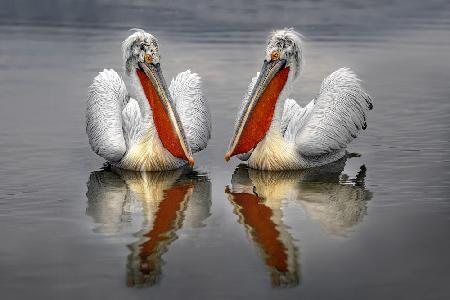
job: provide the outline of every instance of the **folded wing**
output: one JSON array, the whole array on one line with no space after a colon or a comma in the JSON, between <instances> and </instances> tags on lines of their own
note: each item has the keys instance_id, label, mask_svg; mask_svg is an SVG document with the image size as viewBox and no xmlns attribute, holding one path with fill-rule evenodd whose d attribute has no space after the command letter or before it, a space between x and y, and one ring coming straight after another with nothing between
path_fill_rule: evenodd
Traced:
<instances>
[{"instance_id":1,"label":"folded wing","mask_svg":"<svg viewBox=\"0 0 450 300\"><path fill-rule=\"evenodd\" d=\"M360 81L350 69L346 68L341 68L327 77L322 83L319 95L305 107L306 111L299 125L295 126L295 144L300 154L307 156L318 156L332 153L344 149L356 137L360 130L367 128L366 119L366 114L373 107L370 96L364 91L360 85Z\"/></svg>"},{"instance_id":2,"label":"folded wing","mask_svg":"<svg viewBox=\"0 0 450 300\"><path fill-rule=\"evenodd\" d=\"M188 70L180 73L172 80L169 89L172 96L185 131L188 142L192 152L197 152L205 148L211 135L211 117L207 101L202 92L201 87L201 80L199 75Z\"/></svg>"},{"instance_id":3,"label":"folded wing","mask_svg":"<svg viewBox=\"0 0 450 300\"><path fill-rule=\"evenodd\" d=\"M86 122L86 130L92 150L99 155L109 161L116 162L121 159L127 150L122 127L122 110L128 99L127 92L124 82L114 70L105 70L96 76L90 88L87 101Z\"/></svg>"}]
</instances>

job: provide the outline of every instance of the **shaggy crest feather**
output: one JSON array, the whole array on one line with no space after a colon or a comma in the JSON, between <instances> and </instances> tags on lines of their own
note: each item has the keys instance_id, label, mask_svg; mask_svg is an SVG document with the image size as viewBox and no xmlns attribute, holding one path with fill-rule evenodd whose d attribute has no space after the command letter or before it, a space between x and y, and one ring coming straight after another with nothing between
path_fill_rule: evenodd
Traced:
<instances>
[{"instance_id":1,"label":"shaggy crest feather","mask_svg":"<svg viewBox=\"0 0 450 300\"><path fill-rule=\"evenodd\" d=\"M296 31L292 28L285 28L280 30L276 30L272 32L268 39L266 50L266 60L270 60L271 53L274 51L279 51L281 54L281 59L287 59L287 66L291 67L293 70L294 79L298 77L302 70L304 62L303 55L303 46L302 35Z\"/></svg>"}]
</instances>

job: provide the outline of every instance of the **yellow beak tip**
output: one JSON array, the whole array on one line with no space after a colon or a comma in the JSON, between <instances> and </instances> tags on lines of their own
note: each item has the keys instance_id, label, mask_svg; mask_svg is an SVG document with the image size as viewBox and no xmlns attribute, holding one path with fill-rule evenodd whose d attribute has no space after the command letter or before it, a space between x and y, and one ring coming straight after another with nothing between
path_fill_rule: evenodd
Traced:
<instances>
[{"instance_id":1,"label":"yellow beak tip","mask_svg":"<svg viewBox=\"0 0 450 300\"><path fill-rule=\"evenodd\" d=\"M188 160L188 165L191 167L193 167L195 163L195 160L191 157L189 157Z\"/></svg>"},{"instance_id":2,"label":"yellow beak tip","mask_svg":"<svg viewBox=\"0 0 450 300\"><path fill-rule=\"evenodd\" d=\"M225 160L228 162L230 159L231 155L228 151L225 156Z\"/></svg>"}]
</instances>

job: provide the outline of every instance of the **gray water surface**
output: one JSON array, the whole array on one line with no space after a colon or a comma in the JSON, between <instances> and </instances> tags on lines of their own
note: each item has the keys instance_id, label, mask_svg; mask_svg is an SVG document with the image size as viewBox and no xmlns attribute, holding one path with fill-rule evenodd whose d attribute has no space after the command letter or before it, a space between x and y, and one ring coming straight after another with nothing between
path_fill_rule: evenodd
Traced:
<instances>
[{"instance_id":1,"label":"gray water surface","mask_svg":"<svg viewBox=\"0 0 450 300\"><path fill-rule=\"evenodd\" d=\"M330 3L310 1L197 1L177 3L170 1L135 1L118 5L108 1L18 1L1 2L0 20L0 299L151 299L274 299L447 299L450 294L450 199L449 194L450 168L450 6L447 1L344 1ZM260 69L267 35L271 30L292 25L305 36L305 69L291 94L302 106L315 96L324 77L343 65L354 69L373 98L375 109L369 113L368 128L348 147L350 152L361 154L318 169L304 171L267 173L249 169L234 159L227 163L222 159L231 136L235 115L251 77ZM104 161L91 152L84 131L85 98L92 78L104 68L122 69L120 45L134 27L142 28L158 36L166 81L188 68L201 75L213 118L213 136L207 149L197 154L195 171L186 169L154 174L127 172L104 166Z\"/></svg>"}]
</instances>

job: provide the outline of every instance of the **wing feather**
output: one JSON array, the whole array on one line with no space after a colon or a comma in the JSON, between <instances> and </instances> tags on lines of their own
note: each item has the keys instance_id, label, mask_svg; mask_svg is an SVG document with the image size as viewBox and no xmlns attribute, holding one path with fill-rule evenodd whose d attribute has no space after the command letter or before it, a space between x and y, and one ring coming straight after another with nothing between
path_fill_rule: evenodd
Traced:
<instances>
[{"instance_id":1,"label":"wing feather","mask_svg":"<svg viewBox=\"0 0 450 300\"><path fill-rule=\"evenodd\" d=\"M126 144L128 149L132 148L132 147L138 143L145 134L145 125L140 108L138 102L134 99L130 97L128 102L123 109L122 114L122 127Z\"/></svg>"},{"instance_id":2,"label":"wing feather","mask_svg":"<svg viewBox=\"0 0 450 300\"><path fill-rule=\"evenodd\" d=\"M318 156L331 153L344 149L353 139L357 137L359 131L366 128L366 117L368 110L373 108L370 96L364 91L360 85L360 81L350 69L346 68L342 68L330 74L323 82L319 94L314 101L311 110L303 121L302 127L298 129L294 139L299 152L306 156Z\"/></svg>"},{"instance_id":3,"label":"wing feather","mask_svg":"<svg viewBox=\"0 0 450 300\"><path fill-rule=\"evenodd\" d=\"M178 114L185 130L187 140L193 152L197 152L205 148L211 136L211 117L207 101L202 92L201 83L201 79L199 75L188 70L178 74L172 81L170 85L169 90L174 100Z\"/></svg>"},{"instance_id":4,"label":"wing feather","mask_svg":"<svg viewBox=\"0 0 450 300\"><path fill-rule=\"evenodd\" d=\"M290 142L294 142L296 134L304 125L306 121L314 106L314 99L305 107L301 107L295 100L291 99L287 99L284 106L281 124L281 131L283 136L286 141Z\"/></svg>"},{"instance_id":5,"label":"wing feather","mask_svg":"<svg viewBox=\"0 0 450 300\"><path fill-rule=\"evenodd\" d=\"M90 88L87 101L86 122L86 130L92 150L100 156L109 161L116 162L120 160L127 150L122 128L122 110L128 98L125 84L118 74L113 69L107 70L105 69L96 76Z\"/></svg>"}]
</instances>

